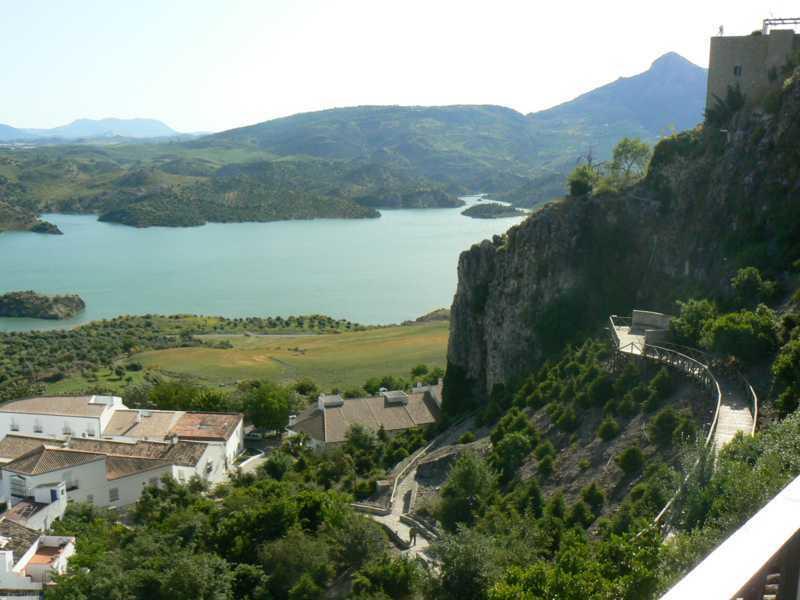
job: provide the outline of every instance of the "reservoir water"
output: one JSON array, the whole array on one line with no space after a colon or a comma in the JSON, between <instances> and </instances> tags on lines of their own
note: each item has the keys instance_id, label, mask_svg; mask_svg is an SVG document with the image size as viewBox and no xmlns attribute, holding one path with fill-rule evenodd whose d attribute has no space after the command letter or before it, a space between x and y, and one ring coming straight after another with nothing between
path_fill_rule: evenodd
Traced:
<instances>
[{"instance_id":1,"label":"reservoir water","mask_svg":"<svg viewBox=\"0 0 800 600\"><path fill-rule=\"evenodd\" d=\"M64 236L11 232L0 234L0 293L28 289L47 294L80 293L88 308L76 318L63 322L0 318L0 332L69 327L85 322L125 314L202 314L232 317L259 316L283 316L318 313L366 324L395 323L417 317L433 309L450 306L456 288L458 255L472 245L508 229L523 218L475 219L460 215L463 208L414 210L383 210L380 219L355 220L331 219L263 223L213 224L192 228L137 228L99 222L91 215L42 215L62 229ZM476 197L467 197L468 206L476 201Z\"/></svg>"}]
</instances>

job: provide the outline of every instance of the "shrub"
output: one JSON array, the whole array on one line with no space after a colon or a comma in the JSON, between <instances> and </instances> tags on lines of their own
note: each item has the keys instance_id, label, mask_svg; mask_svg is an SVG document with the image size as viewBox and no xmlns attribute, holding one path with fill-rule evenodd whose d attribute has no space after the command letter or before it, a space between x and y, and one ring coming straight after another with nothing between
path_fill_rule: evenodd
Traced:
<instances>
[{"instance_id":1,"label":"shrub","mask_svg":"<svg viewBox=\"0 0 800 600\"><path fill-rule=\"evenodd\" d=\"M596 406L602 406L613 397L613 384L610 376L606 373L602 373L589 385L588 392L591 402Z\"/></svg>"},{"instance_id":2,"label":"shrub","mask_svg":"<svg viewBox=\"0 0 800 600\"><path fill-rule=\"evenodd\" d=\"M575 168L568 178L568 183L570 195L574 197L585 196L591 193L594 187L598 182L600 178L600 174L595 167L589 164L582 164Z\"/></svg>"},{"instance_id":3,"label":"shrub","mask_svg":"<svg viewBox=\"0 0 800 600\"><path fill-rule=\"evenodd\" d=\"M777 345L776 323L773 311L762 305L754 311L743 311L725 314L707 324L703 332L701 342L704 347L715 352L734 356L746 362L755 362L766 357L774 351Z\"/></svg>"},{"instance_id":4,"label":"shrub","mask_svg":"<svg viewBox=\"0 0 800 600\"><path fill-rule=\"evenodd\" d=\"M265 474L274 479L281 480L291 468L293 463L292 457L287 453L280 450L276 450L269 455L262 467Z\"/></svg>"},{"instance_id":5,"label":"shrub","mask_svg":"<svg viewBox=\"0 0 800 600\"><path fill-rule=\"evenodd\" d=\"M459 439L459 444L468 444L474 442L476 438L474 432L468 431L461 435Z\"/></svg>"},{"instance_id":6,"label":"shrub","mask_svg":"<svg viewBox=\"0 0 800 600\"><path fill-rule=\"evenodd\" d=\"M515 475L517 471L531 451L532 446L530 438L522 432L513 432L504 436L499 443L494 446L491 457L492 464L499 472L503 481L507 482Z\"/></svg>"},{"instance_id":7,"label":"shrub","mask_svg":"<svg viewBox=\"0 0 800 600\"><path fill-rule=\"evenodd\" d=\"M731 279L731 284L735 292L737 301L741 307L753 308L760 302L766 302L772 299L776 291L776 286L775 282L763 279L760 270L754 267L746 267L738 270L737 274Z\"/></svg>"},{"instance_id":8,"label":"shrub","mask_svg":"<svg viewBox=\"0 0 800 600\"><path fill-rule=\"evenodd\" d=\"M673 435L679 423L679 418L677 413L673 408L669 407L659 412L648 424L648 433L652 441L659 446L664 447L670 446L673 440Z\"/></svg>"},{"instance_id":9,"label":"shrub","mask_svg":"<svg viewBox=\"0 0 800 600\"><path fill-rule=\"evenodd\" d=\"M494 492L495 484L495 476L489 468L485 461L475 454L470 452L461 456L454 465L442 490L438 517L445 529L452 531L461 523L471 525L478 514L482 512Z\"/></svg>"},{"instance_id":10,"label":"shrub","mask_svg":"<svg viewBox=\"0 0 800 600\"><path fill-rule=\"evenodd\" d=\"M620 427L617 421L612 417L606 417L601 423L597 431L597 436L604 441L608 441L616 437L620 432Z\"/></svg>"},{"instance_id":11,"label":"shrub","mask_svg":"<svg viewBox=\"0 0 800 600\"><path fill-rule=\"evenodd\" d=\"M619 454L615 460L618 465L623 471L629 477L639 472L644 464L644 456L640 448L636 446L631 446Z\"/></svg>"},{"instance_id":12,"label":"shrub","mask_svg":"<svg viewBox=\"0 0 800 600\"><path fill-rule=\"evenodd\" d=\"M623 398L619 403L617 407L617 411L621 416L628 417L635 415L638 411L638 407L631 392L625 394Z\"/></svg>"},{"instance_id":13,"label":"shrub","mask_svg":"<svg viewBox=\"0 0 800 600\"><path fill-rule=\"evenodd\" d=\"M574 431L577 427L577 417L574 408L568 407L561 412L561 414L556 421L556 426L561 430L567 432Z\"/></svg>"},{"instance_id":14,"label":"shrub","mask_svg":"<svg viewBox=\"0 0 800 600\"><path fill-rule=\"evenodd\" d=\"M690 346L698 346L704 325L717 317L717 307L708 299L691 299L685 302L678 301L680 314L670 321L670 331L678 343Z\"/></svg>"},{"instance_id":15,"label":"shrub","mask_svg":"<svg viewBox=\"0 0 800 600\"><path fill-rule=\"evenodd\" d=\"M536 458L540 460L547 456L555 456L555 449L552 444L548 439L539 443L534 450L534 454Z\"/></svg>"},{"instance_id":16,"label":"shrub","mask_svg":"<svg viewBox=\"0 0 800 600\"><path fill-rule=\"evenodd\" d=\"M581 527L585 529L593 522L595 517L587 503L581 500L575 503L571 508L566 518L566 521L569 525Z\"/></svg>"},{"instance_id":17,"label":"shrub","mask_svg":"<svg viewBox=\"0 0 800 600\"><path fill-rule=\"evenodd\" d=\"M544 477L548 477L552 474L553 470L553 460L552 456L548 455L539 461L537 468L539 474Z\"/></svg>"},{"instance_id":18,"label":"shrub","mask_svg":"<svg viewBox=\"0 0 800 600\"><path fill-rule=\"evenodd\" d=\"M517 506L521 513L529 511L537 518L541 517L543 513L544 500L538 483L535 478L530 478L519 486L520 492L517 501Z\"/></svg>"},{"instance_id":19,"label":"shrub","mask_svg":"<svg viewBox=\"0 0 800 600\"><path fill-rule=\"evenodd\" d=\"M601 488L597 485L596 481L592 483L581 490L581 497L584 502L586 502L591 509L594 515L599 515L605 502L605 496Z\"/></svg>"}]
</instances>

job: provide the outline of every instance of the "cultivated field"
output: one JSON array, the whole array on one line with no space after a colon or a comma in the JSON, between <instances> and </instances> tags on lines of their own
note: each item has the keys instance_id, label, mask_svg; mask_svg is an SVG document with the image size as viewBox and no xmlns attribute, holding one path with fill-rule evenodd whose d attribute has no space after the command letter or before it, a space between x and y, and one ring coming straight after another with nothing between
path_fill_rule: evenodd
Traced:
<instances>
[{"instance_id":1,"label":"cultivated field","mask_svg":"<svg viewBox=\"0 0 800 600\"><path fill-rule=\"evenodd\" d=\"M147 369L166 374L176 374L192 376L209 385L229 385L244 379L267 378L279 381L289 381L308 376L323 388L357 386L374 376L391 375L407 376L412 367L420 363L444 368L449 325L445 320L413 325L381 328L358 332L307 336L213 336L213 342L228 341L235 347L228 349L201 347L179 348L138 353L128 360L141 362Z\"/></svg>"}]
</instances>

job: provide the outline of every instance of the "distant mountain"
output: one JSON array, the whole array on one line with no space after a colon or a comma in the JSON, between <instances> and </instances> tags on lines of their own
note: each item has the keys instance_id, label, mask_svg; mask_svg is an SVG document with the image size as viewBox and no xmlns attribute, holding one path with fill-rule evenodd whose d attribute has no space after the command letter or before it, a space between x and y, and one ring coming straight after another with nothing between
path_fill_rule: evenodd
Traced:
<instances>
[{"instance_id":1,"label":"distant mountain","mask_svg":"<svg viewBox=\"0 0 800 600\"><path fill-rule=\"evenodd\" d=\"M614 145L624 136L635 136L653 142L668 131L690 128L702 120L706 87L707 71L673 52L658 58L647 71L632 77L619 79L555 107L526 116L506 107L462 105L436 107L362 106L305 113L211 135L188 143L192 147L251 147L280 157L305 156L338 160L353 160L390 165L395 170L406 170L439 183L466 191L505 192L505 198L522 205L531 205L563 192L565 176L589 149L598 160L609 158Z\"/></svg>"},{"instance_id":2,"label":"distant mountain","mask_svg":"<svg viewBox=\"0 0 800 600\"><path fill-rule=\"evenodd\" d=\"M0 124L0 141L73 140L90 140L116 137L136 139L182 136L159 120L149 119L126 119L108 118L99 120L87 119L78 119L66 125L53 128L36 128L22 129Z\"/></svg>"},{"instance_id":3,"label":"distant mountain","mask_svg":"<svg viewBox=\"0 0 800 600\"><path fill-rule=\"evenodd\" d=\"M35 138L35 136L23 130L15 128L11 126L3 124L0 124L0 142L23 140Z\"/></svg>"},{"instance_id":4,"label":"distant mountain","mask_svg":"<svg viewBox=\"0 0 800 600\"><path fill-rule=\"evenodd\" d=\"M25 131L40 137L52 137L68 139L114 137L115 136L133 138L148 138L174 136L178 133L159 120L134 118L130 119L107 118L98 120L90 119L79 119L63 126L47 129L29 129Z\"/></svg>"},{"instance_id":5,"label":"distant mountain","mask_svg":"<svg viewBox=\"0 0 800 600\"><path fill-rule=\"evenodd\" d=\"M552 108L529 114L531 134L541 144L537 157L539 166L546 171L515 191L514 197L505 197L517 203L529 205L562 193L564 177L574 167L577 160L591 150L593 157L601 161L610 158L613 147L623 136L638 137L654 144L660 136L694 127L702 121L706 94L707 70L692 63L673 51L656 59L647 71L631 77L619 79Z\"/></svg>"}]
</instances>

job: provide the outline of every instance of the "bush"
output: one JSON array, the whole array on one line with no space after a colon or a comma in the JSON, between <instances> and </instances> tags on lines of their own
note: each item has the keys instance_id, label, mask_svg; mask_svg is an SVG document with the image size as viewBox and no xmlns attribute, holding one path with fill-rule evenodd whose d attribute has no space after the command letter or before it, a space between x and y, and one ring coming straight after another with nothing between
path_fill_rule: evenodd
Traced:
<instances>
[{"instance_id":1,"label":"bush","mask_svg":"<svg viewBox=\"0 0 800 600\"><path fill-rule=\"evenodd\" d=\"M585 529L594 521L595 517L587 503L581 500L575 503L571 508L566 518L567 523L572 526L578 526Z\"/></svg>"},{"instance_id":2,"label":"bush","mask_svg":"<svg viewBox=\"0 0 800 600\"><path fill-rule=\"evenodd\" d=\"M534 450L534 454L536 458L540 460L547 456L555 456L555 449L552 444L548 439L539 443Z\"/></svg>"},{"instance_id":3,"label":"bush","mask_svg":"<svg viewBox=\"0 0 800 600\"><path fill-rule=\"evenodd\" d=\"M591 508L593 515L600 515L603 505L605 502L605 496L601 488L597 485L596 481L592 483L581 490L581 498Z\"/></svg>"},{"instance_id":4,"label":"bush","mask_svg":"<svg viewBox=\"0 0 800 600\"><path fill-rule=\"evenodd\" d=\"M570 195L574 197L584 196L590 194L600 178L600 174L594 166L587 164L582 164L575 168L568 178L568 183Z\"/></svg>"},{"instance_id":5,"label":"bush","mask_svg":"<svg viewBox=\"0 0 800 600\"><path fill-rule=\"evenodd\" d=\"M618 455L615 460L618 465L628 477L632 476L640 471L644 463L644 456L640 448L636 446L631 446Z\"/></svg>"},{"instance_id":6,"label":"bush","mask_svg":"<svg viewBox=\"0 0 800 600\"><path fill-rule=\"evenodd\" d=\"M552 474L553 470L553 456L547 455L539 461L537 468L539 474L543 477L548 477Z\"/></svg>"},{"instance_id":7,"label":"bush","mask_svg":"<svg viewBox=\"0 0 800 600\"><path fill-rule=\"evenodd\" d=\"M574 431L578 426L577 417L574 409L571 406L564 409L556 421L556 426L561 430L567 432Z\"/></svg>"},{"instance_id":8,"label":"bush","mask_svg":"<svg viewBox=\"0 0 800 600\"><path fill-rule=\"evenodd\" d=\"M530 438L522 432L513 432L504 436L496 446L492 449L491 460L493 465L501 475L501 479L505 482L511 480L528 455L530 454L532 447Z\"/></svg>"},{"instance_id":9,"label":"bush","mask_svg":"<svg viewBox=\"0 0 800 600\"><path fill-rule=\"evenodd\" d=\"M608 441L616 437L620 432L620 426L616 420L612 417L606 417L601 423L597 431L597 436L604 441Z\"/></svg>"},{"instance_id":10,"label":"bush","mask_svg":"<svg viewBox=\"0 0 800 600\"><path fill-rule=\"evenodd\" d=\"M474 442L476 438L474 432L468 431L461 435L458 442L460 444L468 444Z\"/></svg>"},{"instance_id":11,"label":"bush","mask_svg":"<svg viewBox=\"0 0 800 600\"><path fill-rule=\"evenodd\" d=\"M737 274L731 279L731 284L735 292L737 301L741 307L750 308L754 308L758 303L770 301L774 296L776 292L776 286L775 282L763 279L760 270L754 267L746 267L738 270Z\"/></svg>"},{"instance_id":12,"label":"bush","mask_svg":"<svg viewBox=\"0 0 800 600\"><path fill-rule=\"evenodd\" d=\"M475 454L471 452L461 456L454 465L442 490L438 517L445 529L453 532L459 524L471 525L474 521L475 517L483 511L494 492L495 484L495 476L489 468L485 461Z\"/></svg>"},{"instance_id":13,"label":"bush","mask_svg":"<svg viewBox=\"0 0 800 600\"><path fill-rule=\"evenodd\" d=\"M709 299L691 299L685 302L678 301L680 314L670 321L670 330L676 342L689 346L695 346L699 344L703 328L706 323L716 318L717 314L716 306Z\"/></svg>"},{"instance_id":14,"label":"bush","mask_svg":"<svg viewBox=\"0 0 800 600\"><path fill-rule=\"evenodd\" d=\"M708 323L704 329L701 342L705 348L718 353L734 356L745 362L753 363L768 356L776 349L777 342L776 322L773 311L762 305L754 311L743 311L725 314Z\"/></svg>"},{"instance_id":15,"label":"bush","mask_svg":"<svg viewBox=\"0 0 800 600\"><path fill-rule=\"evenodd\" d=\"M281 480L291 468L293 463L292 457L288 454L280 450L276 450L269 455L262 468L265 474L274 479Z\"/></svg>"},{"instance_id":16,"label":"bush","mask_svg":"<svg viewBox=\"0 0 800 600\"><path fill-rule=\"evenodd\" d=\"M648 424L648 433L652 441L659 446L666 447L672 444L673 439L673 435L679 423L679 417L677 412L673 408L669 407L659 412Z\"/></svg>"}]
</instances>

